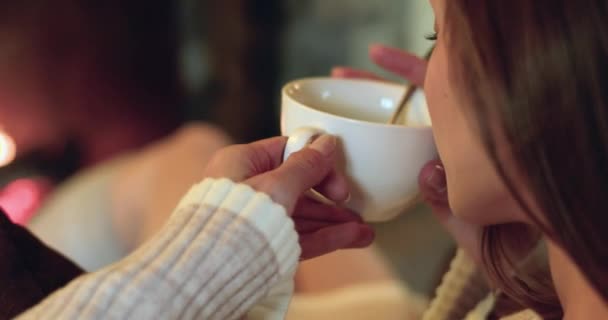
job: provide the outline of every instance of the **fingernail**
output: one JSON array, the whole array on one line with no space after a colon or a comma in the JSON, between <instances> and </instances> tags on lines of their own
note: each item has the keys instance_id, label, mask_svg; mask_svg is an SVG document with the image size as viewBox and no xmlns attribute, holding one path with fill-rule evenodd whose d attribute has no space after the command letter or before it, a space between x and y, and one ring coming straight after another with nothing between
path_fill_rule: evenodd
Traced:
<instances>
[{"instance_id":1,"label":"fingernail","mask_svg":"<svg viewBox=\"0 0 608 320\"><path fill-rule=\"evenodd\" d=\"M343 202L343 203L347 204L345 203L349 203L352 198L352 194L349 192L346 198Z\"/></svg>"},{"instance_id":2,"label":"fingernail","mask_svg":"<svg viewBox=\"0 0 608 320\"><path fill-rule=\"evenodd\" d=\"M340 67L334 67L331 71L331 75L334 77L343 77L345 73L344 70L344 68Z\"/></svg>"},{"instance_id":3,"label":"fingernail","mask_svg":"<svg viewBox=\"0 0 608 320\"><path fill-rule=\"evenodd\" d=\"M322 155L327 157L331 155L334 151L336 149L337 139L334 135L322 134L320 137L313 141L309 147L321 153Z\"/></svg>"},{"instance_id":4,"label":"fingernail","mask_svg":"<svg viewBox=\"0 0 608 320\"><path fill-rule=\"evenodd\" d=\"M374 241L375 235L374 231L370 228L362 232L362 233L359 238L353 245L356 247L364 247L369 245Z\"/></svg>"},{"instance_id":5,"label":"fingernail","mask_svg":"<svg viewBox=\"0 0 608 320\"><path fill-rule=\"evenodd\" d=\"M445 173L445 169L440 165L436 165L431 173L426 180L428 185L439 194L444 194L447 190L447 185Z\"/></svg>"},{"instance_id":6,"label":"fingernail","mask_svg":"<svg viewBox=\"0 0 608 320\"><path fill-rule=\"evenodd\" d=\"M373 43L368 46L369 51L371 51L382 50L385 46L383 44L377 43Z\"/></svg>"}]
</instances>

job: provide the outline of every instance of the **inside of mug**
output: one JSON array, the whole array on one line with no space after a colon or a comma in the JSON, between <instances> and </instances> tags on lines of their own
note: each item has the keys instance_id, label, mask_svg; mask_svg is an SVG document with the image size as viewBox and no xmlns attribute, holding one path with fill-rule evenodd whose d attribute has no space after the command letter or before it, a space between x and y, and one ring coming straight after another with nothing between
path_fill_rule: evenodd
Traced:
<instances>
[{"instance_id":1,"label":"inside of mug","mask_svg":"<svg viewBox=\"0 0 608 320\"><path fill-rule=\"evenodd\" d=\"M363 121L379 123L387 123L391 117L406 90L405 86L377 81L365 80L320 78L316 79L307 79L294 82L286 87L286 93L294 100L306 106L338 116ZM410 126L430 126L431 122L423 91L418 89L412 98L408 107L401 118L401 123Z\"/></svg>"}]
</instances>

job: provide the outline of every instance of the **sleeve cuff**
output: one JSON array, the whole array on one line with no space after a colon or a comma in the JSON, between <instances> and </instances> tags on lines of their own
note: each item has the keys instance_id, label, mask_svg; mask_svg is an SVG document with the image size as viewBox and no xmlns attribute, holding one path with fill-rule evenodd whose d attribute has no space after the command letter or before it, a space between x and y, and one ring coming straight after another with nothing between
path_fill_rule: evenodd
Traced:
<instances>
[{"instance_id":1,"label":"sleeve cuff","mask_svg":"<svg viewBox=\"0 0 608 320\"><path fill-rule=\"evenodd\" d=\"M266 238L277 259L281 275L289 275L294 273L301 253L297 235L293 221L288 216L284 207L276 203L265 193L258 192L248 185L236 183L227 179L212 179L208 178L193 187L181 200L175 212L179 212L181 208L194 204L202 204L207 206L229 211L244 219Z\"/></svg>"},{"instance_id":2,"label":"sleeve cuff","mask_svg":"<svg viewBox=\"0 0 608 320\"><path fill-rule=\"evenodd\" d=\"M237 184L226 179L207 179L193 187L182 199L164 228L152 239L122 261L96 272L82 276L49 297L39 305L22 315L22 319L36 318L40 314L47 314L49 318L76 319L133 318L238 319L252 309L262 319L281 319L285 313L293 288L293 276L300 254L300 249L293 222L287 215L283 207L273 202L268 195L257 192L247 185Z\"/></svg>"}]
</instances>

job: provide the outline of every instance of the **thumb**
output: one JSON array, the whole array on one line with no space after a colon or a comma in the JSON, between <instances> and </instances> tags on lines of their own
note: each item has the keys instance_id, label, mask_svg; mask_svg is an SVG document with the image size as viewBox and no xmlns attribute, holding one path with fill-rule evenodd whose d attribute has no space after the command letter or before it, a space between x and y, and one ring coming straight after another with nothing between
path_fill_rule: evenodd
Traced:
<instances>
[{"instance_id":1,"label":"thumb","mask_svg":"<svg viewBox=\"0 0 608 320\"><path fill-rule=\"evenodd\" d=\"M322 135L307 147L298 152L292 154L281 166L274 170L265 174L257 176L249 180L248 183L257 190L267 193L274 201L285 206L290 214L294 207L297 201L304 192L320 184L329 174L332 171L334 163L334 156L336 152L337 140L335 136L327 135Z\"/></svg>"}]
</instances>

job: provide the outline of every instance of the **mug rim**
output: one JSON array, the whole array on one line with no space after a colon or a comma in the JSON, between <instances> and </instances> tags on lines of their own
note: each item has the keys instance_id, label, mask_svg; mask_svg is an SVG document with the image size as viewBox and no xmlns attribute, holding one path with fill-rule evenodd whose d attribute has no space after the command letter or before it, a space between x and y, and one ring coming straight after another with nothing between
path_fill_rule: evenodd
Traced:
<instances>
[{"instance_id":1,"label":"mug rim","mask_svg":"<svg viewBox=\"0 0 608 320\"><path fill-rule=\"evenodd\" d=\"M326 81L351 82L368 83L376 85L381 85L400 89L404 91L406 90L408 86L379 80L365 79L335 78L329 77L305 77L287 82L283 87L281 91L283 97L287 98L302 108L328 117L358 125L363 126L377 128L381 128L393 130L414 130L427 131L433 129L431 124L423 126L407 126L403 125L374 122L349 118L337 115L311 107L297 100L293 95L288 92L288 89L297 83L318 81L321 80Z\"/></svg>"}]
</instances>

